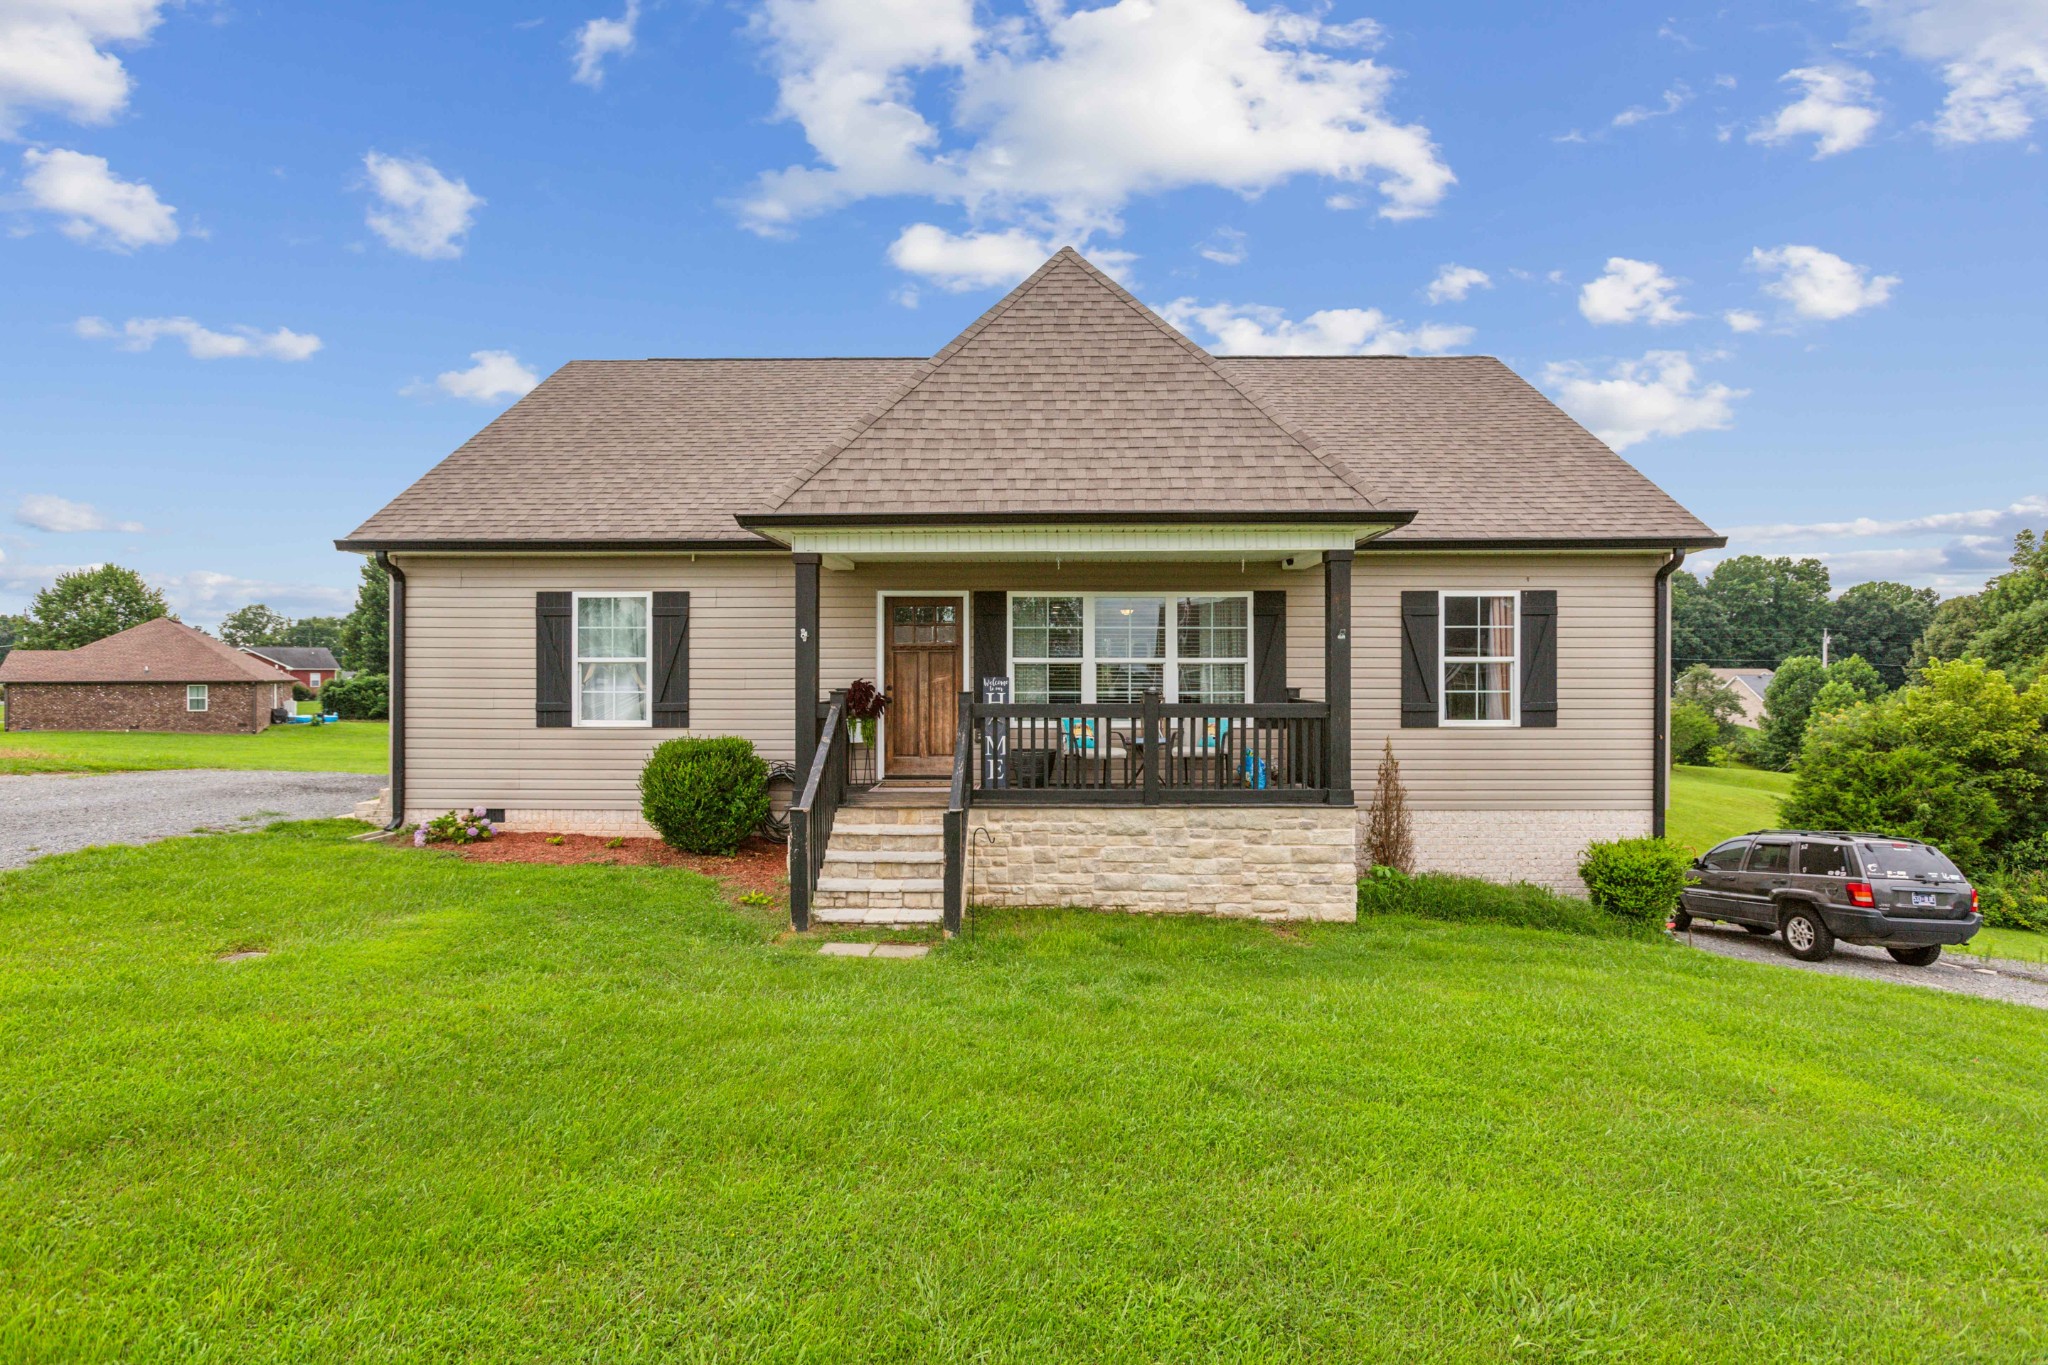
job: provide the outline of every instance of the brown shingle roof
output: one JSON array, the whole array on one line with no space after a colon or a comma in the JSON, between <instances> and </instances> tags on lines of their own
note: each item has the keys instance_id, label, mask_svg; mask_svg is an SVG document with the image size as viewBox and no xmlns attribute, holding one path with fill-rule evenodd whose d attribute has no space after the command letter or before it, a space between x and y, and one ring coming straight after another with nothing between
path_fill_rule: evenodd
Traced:
<instances>
[{"instance_id":1,"label":"brown shingle roof","mask_svg":"<svg viewBox=\"0 0 2048 1365\"><path fill-rule=\"evenodd\" d=\"M0 664L0 683L169 683L292 682L289 673L170 618L158 618L73 650L12 650Z\"/></svg>"},{"instance_id":2,"label":"brown shingle roof","mask_svg":"<svg viewBox=\"0 0 2048 1365\"><path fill-rule=\"evenodd\" d=\"M1323 456L1244 391L1215 361L1070 249L1064 248L940 352L897 397L850 437L823 452L764 511L783 518L937 512L972 515L1074 512L1376 511L1373 499L1344 466Z\"/></svg>"},{"instance_id":3,"label":"brown shingle roof","mask_svg":"<svg viewBox=\"0 0 2048 1365\"><path fill-rule=\"evenodd\" d=\"M574 362L562 368L355 531L342 548L587 545L728 545L775 548L733 520L764 513L825 517L855 514L1317 510L1328 512L1416 511L1414 523L1385 537L1390 543L1440 541L1714 542L1713 532L1498 361L1483 357L1415 358L1209 357L1071 252L1062 252L930 361L896 358Z\"/></svg>"},{"instance_id":4,"label":"brown shingle roof","mask_svg":"<svg viewBox=\"0 0 2048 1365\"><path fill-rule=\"evenodd\" d=\"M1416 510L1415 521L1380 538L1387 542L1449 540L1631 538L1663 542L1716 539L1714 532L1505 365L1491 357L1228 357L1217 362L1272 408L1337 456L1387 505Z\"/></svg>"}]
</instances>

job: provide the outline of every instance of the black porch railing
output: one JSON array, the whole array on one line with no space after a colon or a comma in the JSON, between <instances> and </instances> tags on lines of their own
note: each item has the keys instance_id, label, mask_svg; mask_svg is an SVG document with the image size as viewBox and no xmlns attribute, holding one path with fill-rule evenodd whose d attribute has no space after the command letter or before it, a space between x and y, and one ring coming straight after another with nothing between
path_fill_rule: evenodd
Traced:
<instances>
[{"instance_id":1,"label":"black porch railing","mask_svg":"<svg viewBox=\"0 0 2048 1365\"><path fill-rule=\"evenodd\" d=\"M789 848L790 903L792 927L799 932L808 929L812 902L836 813L848 794L848 754L850 746L845 727L846 692L835 690L825 710L813 759L808 772L798 774L799 785L789 812L790 831Z\"/></svg>"},{"instance_id":2,"label":"black porch railing","mask_svg":"<svg viewBox=\"0 0 2048 1365\"><path fill-rule=\"evenodd\" d=\"M1332 799L1329 706L1323 702L1251 703L1163 703L1154 692L1135 704L1054 704L988 703L962 699L962 725L972 749L968 786L970 800L984 803L1237 804L1323 803Z\"/></svg>"}]
</instances>

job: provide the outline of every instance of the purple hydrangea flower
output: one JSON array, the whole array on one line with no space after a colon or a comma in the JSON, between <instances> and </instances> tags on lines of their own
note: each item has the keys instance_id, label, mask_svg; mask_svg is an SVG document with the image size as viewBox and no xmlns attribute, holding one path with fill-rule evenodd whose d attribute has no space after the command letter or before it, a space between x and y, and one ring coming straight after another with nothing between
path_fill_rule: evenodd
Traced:
<instances>
[{"instance_id":1,"label":"purple hydrangea flower","mask_svg":"<svg viewBox=\"0 0 2048 1365\"><path fill-rule=\"evenodd\" d=\"M480 819L486 816L486 808L480 807L473 807L472 814Z\"/></svg>"},{"instance_id":2,"label":"purple hydrangea flower","mask_svg":"<svg viewBox=\"0 0 2048 1365\"><path fill-rule=\"evenodd\" d=\"M427 841L428 835L427 829L423 826L416 829L413 841L415 847L424 847Z\"/></svg>"}]
</instances>

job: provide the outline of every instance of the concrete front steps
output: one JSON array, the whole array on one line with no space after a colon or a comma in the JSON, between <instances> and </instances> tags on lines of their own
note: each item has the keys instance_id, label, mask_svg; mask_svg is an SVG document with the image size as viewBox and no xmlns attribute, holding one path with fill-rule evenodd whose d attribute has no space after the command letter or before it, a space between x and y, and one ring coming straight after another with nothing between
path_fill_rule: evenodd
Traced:
<instances>
[{"instance_id":1,"label":"concrete front steps","mask_svg":"<svg viewBox=\"0 0 2048 1365\"><path fill-rule=\"evenodd\" d=\"M911 790L890 792L877 789L852 796L836 814L812 905L812 919L821 924L932 925L942 922L944 861L943 816L946 794Z\"/></svg>"}]
</instances>

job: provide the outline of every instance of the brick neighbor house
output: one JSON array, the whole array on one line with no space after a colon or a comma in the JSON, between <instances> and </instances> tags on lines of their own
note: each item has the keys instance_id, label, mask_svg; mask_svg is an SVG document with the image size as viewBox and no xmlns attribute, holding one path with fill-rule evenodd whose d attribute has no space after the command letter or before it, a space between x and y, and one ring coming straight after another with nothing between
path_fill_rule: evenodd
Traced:
<instances>
[{"instance_id":1,"label":"brick neighbor house","mask_svg":"<svg viewBox=\"0 0 2048 1365\"><path fill-rule=\"evenodd\" d=\"M330 650L324 647L263 646L241 646L242 652L273 664L291 674L296 681L316 691L326 682L336 677L340 670L340 665Z\"/></svg>"},{"instance_id":2,"label":"brick neighbor house","mask_svg":"<svg viewBox=\"0 0 2048 1365\"><path fill-rule=\"evenodd\" d=\"M0 665L0 683L6 687L6 731L143 730L218 733L256 733L268 727L273 708L291 708L293 676L275 665L243 653L175 619L159 618L72 650L13 650Z\"/></svg>"}]
</instances>

